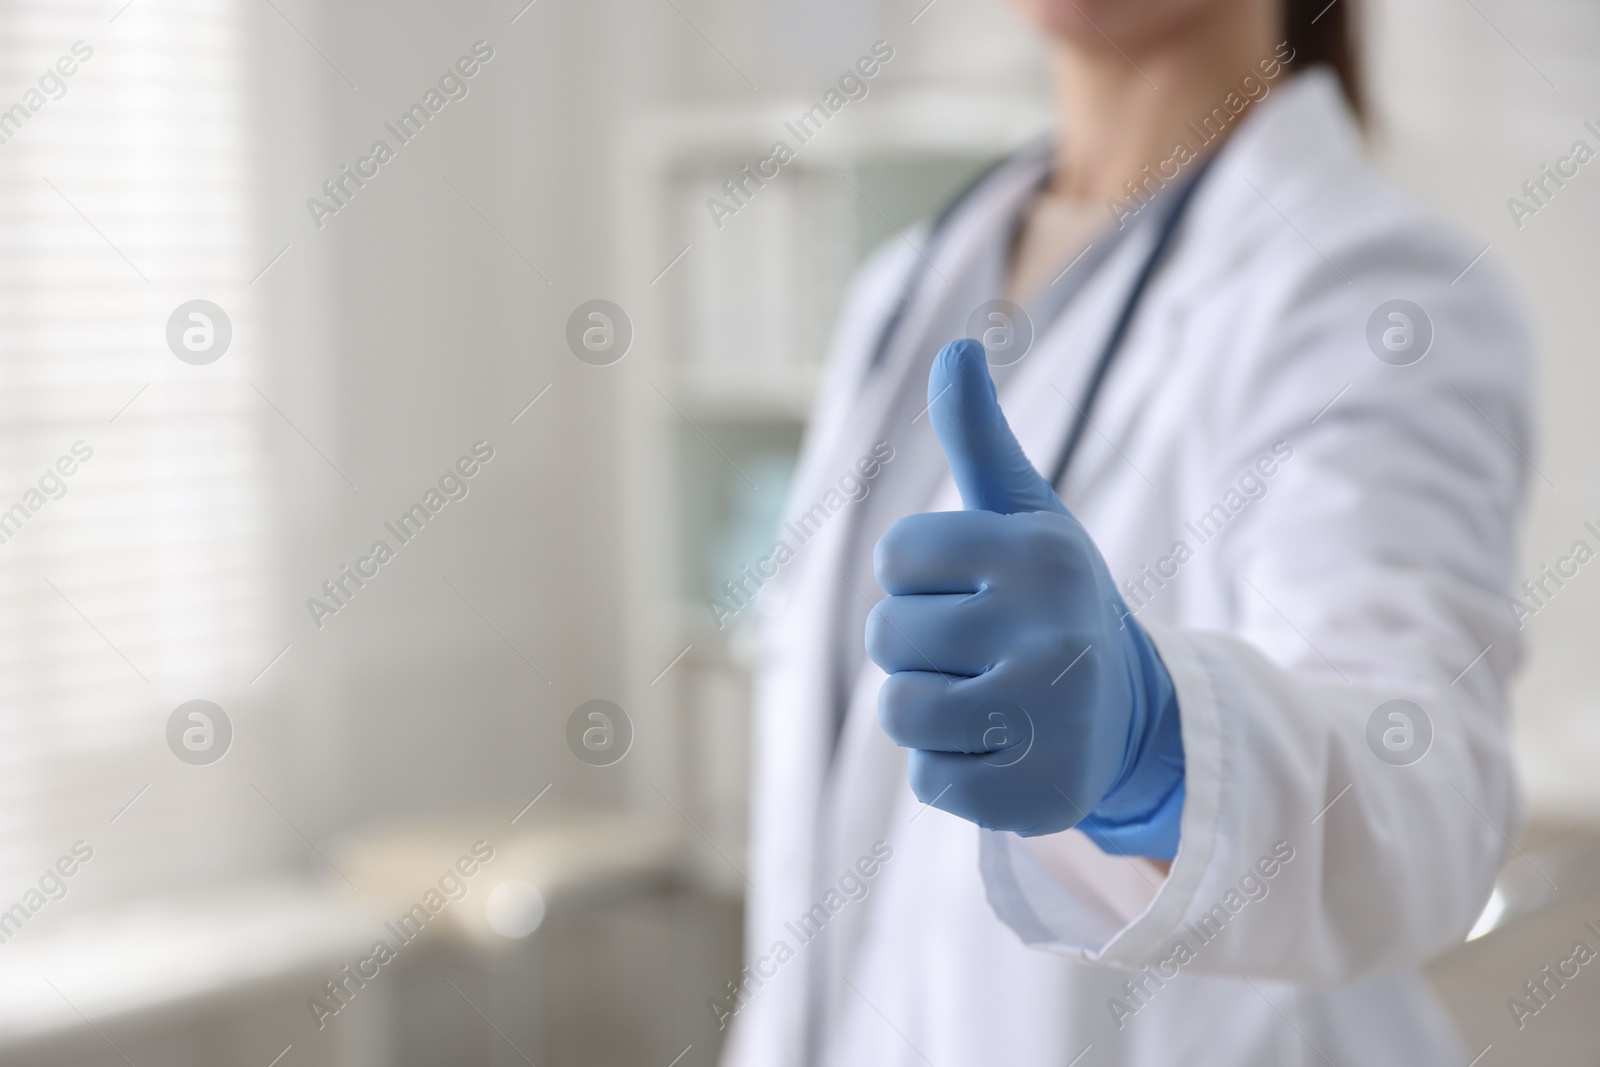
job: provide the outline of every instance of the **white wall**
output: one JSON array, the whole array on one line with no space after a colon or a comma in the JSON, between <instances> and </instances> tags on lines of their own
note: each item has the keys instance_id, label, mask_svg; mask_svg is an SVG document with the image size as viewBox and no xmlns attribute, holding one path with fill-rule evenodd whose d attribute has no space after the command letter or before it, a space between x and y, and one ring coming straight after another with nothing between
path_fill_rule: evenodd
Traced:
<instances>
[{"instance_id":1,"label":"white wall","mask_svg":"<svg viewBox=\"0 0 1600 1067\"><path fill-rule=\"evenodd\" d=\"M567 714L584 699L614 696L619 674L618 617L624 606L615 578L614 421L610 383L565 350L566 316L577 303L611 290L607 135L633 80L628 51L639 31L621 5L540 3L512 23L518 4L284 4L284 11L358 87L354 90L286 24L267 25L271 56L261 75L268 99L280 103L273 137L271 241L294 247L262 281L280 309L280 403L359 491L292 432L273 438L289 550L281 609L290 652L269 677L284 706L277 784L295 798L310 837L382 820L465 806L512 802L507 818L552 780L551 802L603 798L617 784L571 758L563 734ZM428 529L319 632L303 602L342 563L352 561L471 444L490 440L497 455ZM352 163L384 129L478 39L495 49L462 100L452 102L340 212L316 229L303 202L343 163ZM504 633L501 637L445 582L448 578ZM548 384L550 391L512 426L510 419Z\"/></svg>"},{"instance_id":2,"label":"white wall","mask_svg":"<svg viewBox=\"0 0 1600 1067\"><path fill-rule=\"evenodd\" d=\"M654 352L646 335L615 374L579 363L563 342L567 314L593 296L639 305L651 278L626 274L614 202L616 138L644 110L674 99L754 99L827 83L882 35L909 58L894 78L1006 87L1041 84L1035 50L998 6L945 0L913 25L920 4L807 6L623 2L563 4L540 0L511 22L521 3L280 5L287 18L263 19L264 187L269 191L263 262L287 242L292 249L260 282L277 311L275 399L326 459L290 428L269 424L271 449L280 467L279 510L287 542L280 625L291 650L264 680L263 707L283 702L265 787L293 797L300 828L313 838L432 810L511 801L513 811L552 780L551 802L618 798L623 777L581 766L564 749L565 717L586 698L624 699L630 680L622 652L623 616L632 606L620 561L618 392L620 374L647 375ZM473 440L492 440L498 456L423 537L318 631L303 602L341 563L349 562ZM452 103L337 214L316 228L304 203L341 164L353 162L393 119L479 38L496 48L464 100ZM550 680L548 684L447 585L453 581ZM552 389L513 426L508 420L547 384ZM291 841L312 869L317 857Z\"/></svg>"}]
</instances>

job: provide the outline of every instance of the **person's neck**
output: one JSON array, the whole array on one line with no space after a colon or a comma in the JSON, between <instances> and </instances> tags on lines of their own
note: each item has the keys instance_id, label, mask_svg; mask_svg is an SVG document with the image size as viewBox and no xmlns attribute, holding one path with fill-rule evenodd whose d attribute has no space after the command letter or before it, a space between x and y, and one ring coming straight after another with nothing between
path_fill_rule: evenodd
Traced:
<instances>
[{"instance_id":1,"label":"person's neck","mask_svg":"<svg viewBox=\"0 0 1600 1067\"><path fill-rule=\"evenodd\" d=\"M1202 154L1214 151L1237 125L1242 113L1208 144L1202 147L1184 125L1222 107L1229 93L1251 105L1239 86L1246 73L1262 79L1256 63L1272 55L1280 28L1250 3L1218 5L1223 10L1161 39L1138 44L1132 42L1058 43L1053 57L1059 122L1058 155L1050 192L1059 195L1097 200L1127 196L1126 182L1140 183L1143 168L1168 159L1182 140Z\"/></svg>"}]
</instances>

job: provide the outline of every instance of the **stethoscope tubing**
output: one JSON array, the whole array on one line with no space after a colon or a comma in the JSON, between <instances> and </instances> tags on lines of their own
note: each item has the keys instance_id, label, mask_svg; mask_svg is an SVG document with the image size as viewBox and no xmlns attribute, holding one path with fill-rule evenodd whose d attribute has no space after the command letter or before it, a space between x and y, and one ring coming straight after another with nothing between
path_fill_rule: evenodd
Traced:
<instances>
[{"instance_id":1,"label":"stethoscope tubing","mask_svg":"<svg viewBox=\"0 0 1600 1067\"><path fill-rule=\"evenodd\" d=\"M1216 157L1214 153L1203 160L1193 175L1175 193L1161 219L1155 238L1127 294L1094 364L1077 407L1077 416L1058 452L1050 473L1050 484L1059 488L1090 422L1090 414L1131 327L1149 285L1167 255L1203 177ZM930 270L932 261L957 215L991 180L1017 157L1013 154L991 164L952 197L931 220L923 249L877 339L868 368L876 369L884 360Z\"/></svg>"}]
</instances>

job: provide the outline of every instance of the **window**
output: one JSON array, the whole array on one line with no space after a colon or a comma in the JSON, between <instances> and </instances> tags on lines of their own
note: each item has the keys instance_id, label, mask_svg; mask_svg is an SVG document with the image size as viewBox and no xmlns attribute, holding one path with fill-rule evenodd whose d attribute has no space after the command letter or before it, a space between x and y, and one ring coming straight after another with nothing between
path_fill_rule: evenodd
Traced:
<instances>
[{"instance_id":1,"label":"window","mask_svg":"<svg viewBox=\"0 0 1600 1067\"><path fill-rule=\"evenodd\" d=\"M99 0L14 0L0 7L0 729L0 909L8 905L79 838L97 851L71 889L79 897L143 892L181 877L236 869L250 845L235 818L245 804L261 805L238 763L188 767L167 751L166 719L180 703L202 697L245 719L250 683L276 653L266 605L270 514L260 431L271 410L257 390L262 324L252 280L278 250L258 245L251 214L253 171L246 13L236 0L137 0L120 10ZM167 347L167 321L180 303L205 299L223 309L233 336L223 356L203 365L181 360Z\"/></svg>"}]
</instances>

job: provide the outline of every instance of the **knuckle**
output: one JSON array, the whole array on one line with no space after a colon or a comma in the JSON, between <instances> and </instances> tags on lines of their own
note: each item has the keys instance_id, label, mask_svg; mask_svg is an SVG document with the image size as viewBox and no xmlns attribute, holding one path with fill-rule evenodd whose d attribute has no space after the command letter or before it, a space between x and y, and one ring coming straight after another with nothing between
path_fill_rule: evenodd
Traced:
<instances>
[{"instance_id":1,"label":"knuckle","mask_svg":"<svg viewBox=\"0 0 1600 1067\"><path fill-rule=\"evenodd\" d=\"M1019 545L1026 550L1035 552L1051 550L1058 542L1058 534L1055 528L1043 520L1044 516L1038 513L1026 513L1015 516L1015 536Z\"/></svg>"},{"instance_id":2,"label":"knuckle","mask_svg":"<svg viewBox=\"0 0 1600 1067\"><path fill-rule=\"evenodd\" d=\"M911 547L927 537L927 521L931 516L922 512L904 516L896 521L883 533L877 544L878 552L891 556L903 554Z\"/></svg>"},{"instance_id":3,"label":"knuckle","mask_svg":"<svg viewBox=\"0 0 1600 1067\"><path fill-rule=\"evenodd\" d=\"M880 585L887 591L891 591L900 584L899 576L903 573L915 547L923 537L919 532L920 523L916 522L921 516L913 515L899 519L881 535L874 547L873 557L874 573Z\"/></svg>"},{"instance_id":4,"label":"knuckle","mask_svg":"<svg viewBox=\"0 0 1600 1067\"><path fill-rule=\"evenodd\" d=\"M874 547L873 559L875 572L881 583L887 570L893 566L902 550L901 543L904 535L900 532L903 520L899 520L880 536Z\"/></svg>"},{"instance_id":5,"label":"knuckle","mask_svg":"<svg viewBox=\"0 0 1600 1067\"><path fill-rule=\"evenodd\" d=\"M888 736L898 744L905 745L905 740L909 735L916 702L909 680L902 672L889 675L880 689L878 701L878 714L880 725Z\"/></svg>"},{"instance_id":6,"label":"knuckle","mask_svg":"<svg viewBox=\"0 0 1600 1067\"><path fill-rule=\"evenodd\" d=\"M931 758L929 753L913 751L908 760L908 783L919 802L948 810L946 803L954 783L945 764Z\"/></svg>"},{"instance_id":7,"label":"knuckle","mask_svg":"<svg viewBox=\"0 0 1600 1067\"><path fill-rule=\"evenodd\" d=\"M864 638L867 654L876 662L881 662L890 649L890 642L894 632L892 623L887 616L892 598L881 601L871 609L866 620Z\"/></svg>"},{"instance_id":8,"label":"knuckle","mask_svg":"<svg viewBox=\"0 0 1600 1067\"><path fill-rule=\"evenodd\" d=\"M1058 580L1068 579L1080 573L1085 563L1086 536L1079 526L1063 517L1049 513L1034 513L1023 516L1017 533L1018 552L1016 558L1026 566L1032 576Z\"/></svg>"}]
</instances>

